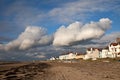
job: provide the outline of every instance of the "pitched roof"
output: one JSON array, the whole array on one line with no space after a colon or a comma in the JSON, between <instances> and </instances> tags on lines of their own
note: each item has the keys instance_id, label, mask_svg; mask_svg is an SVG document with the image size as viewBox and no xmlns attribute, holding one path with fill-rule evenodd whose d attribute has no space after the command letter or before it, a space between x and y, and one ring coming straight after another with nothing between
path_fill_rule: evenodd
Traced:
<instances>
[{"instance_id":1,"label":"pitched roof","mask_svg":"<svg viewBox=\"0 0 120 80\"><path fill-rule=\"evenodd\" d=\"M92 48L94 51L96 49L100 51L103 49L99 48ZM87 48L88 51L91 51L91 48Z\"/></svg>"},{"instance_id":2,"label":"pitched roof","mask_svg":"<svg viewBox=\"0 0 120 80\"><path fill-rule=\"evenodd\" d=\"M111 43L110 46L113 45L113 46L117 46L119 44L117 43Z\"/></svg>"},{"instance_id":3,"label":"pitched roof","mask_svg":"<svg viewBox=\"0 0 120 80\"><path fill-rule=\"evenodd\" d=\"M100 49L109 49L109 47L107 46L103 48Z\"/></svg>"},{"instance_id":4,"label":"pitched roof","mask_svg":"<svg viewBox=\"0 0 120 80\"><path fill-rule=\"evenodd\" d=\"M88 51L91 51L91 48L87 48Z\"/></svg>"}]
</instances>

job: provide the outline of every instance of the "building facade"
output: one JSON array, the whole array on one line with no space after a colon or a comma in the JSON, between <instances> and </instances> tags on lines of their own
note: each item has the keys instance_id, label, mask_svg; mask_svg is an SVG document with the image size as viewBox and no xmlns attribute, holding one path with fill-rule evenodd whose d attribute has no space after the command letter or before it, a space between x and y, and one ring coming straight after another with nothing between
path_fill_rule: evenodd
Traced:
<instances>
[{"instance_id":1,"label":"building facade","mask_svg":"<svg viewBox=\"0 0 120 80\"><path fill-rule=\"evenodd\" d=\"M91 59L95 60L95 59L99 58L100 52L101 51L97 48L89 48L86 50L86 54L83 59L86 60L87 59Z\"/></svg>"},{"instance_id":2,"label":"building facade","mask_svg":"<svg viewBox=\"0 0 120 80\"><path fill-rule=\"evenodd\" d=\"M71 52L69 53L63 54L59 56L59 57L60 60L64 60L75 59L76 56L77 55Z\"/></svg>"}]
</instances>

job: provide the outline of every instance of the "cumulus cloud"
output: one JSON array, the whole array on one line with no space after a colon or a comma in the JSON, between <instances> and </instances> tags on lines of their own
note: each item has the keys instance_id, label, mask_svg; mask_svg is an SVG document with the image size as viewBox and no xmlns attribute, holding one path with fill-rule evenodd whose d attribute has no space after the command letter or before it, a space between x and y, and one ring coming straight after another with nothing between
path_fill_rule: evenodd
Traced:
<instances>
[{"instance_id":1,"label":"cumulus cloud","mask_svg":"<svg viewBox=\"0 0 120 80\"><path fill-rule=\"evenodd\" d=\"M77 42L84 41L82 40L94 39L99 38L104 35L104 34L106 31L107 30L110 28L112 21L110 19L106 18L103 18L101 19L97 22L93 22L93 21L89 23L85 24L79 23L81 22L76 22L69 25L68 27L62 26L55 32L54 38L53 45L58 46L68 46L73 44Z\"/></svg>"},{"instance_id":2,"label":"cumulus cloud","mask_svg":"<svg viewBox=\"0 0 120 80\"><path fill-rule=\"evenodd\" d=\"M49 35L44 35L46 36L42 36L38 43L42 45L45 45L52 44L53 38L53 36Z\"/></svg>"},{"instance_id":3,"label":"cumulus cloud","mask_svg":"<svg viewBox=\"0 0 120 80\"><path fill-rule=\"evenodd\" d=\"M99 47L103 48L107 46L109 46L107 45L115 41L117 37L118 39L120 36L120 32L112 32L114 33L107 34L98 39L88 40L90 41L81 42L83 43L79 45L75 45L77 49L78 48L83 47L87 48L92 47Z\"/></svg>"},{"instance_id":4,"label":"cumulus cloud","mask_svg":"<svg viewBox=\"0 0 120 80\"><path fill-rule=\"evenodd\" d=\"M3 48L6 50L8 50L15 49L24 50L37 45L46 45L51 43L53 38L52 36L46 34L46 29L40 27L34 26L30 27L32 26L28 26L25 30L25 31L21 33L17 39L12 41L5 45L0 45L1 48L0 49L4 49Z\"/></svg>"}]
</instances>

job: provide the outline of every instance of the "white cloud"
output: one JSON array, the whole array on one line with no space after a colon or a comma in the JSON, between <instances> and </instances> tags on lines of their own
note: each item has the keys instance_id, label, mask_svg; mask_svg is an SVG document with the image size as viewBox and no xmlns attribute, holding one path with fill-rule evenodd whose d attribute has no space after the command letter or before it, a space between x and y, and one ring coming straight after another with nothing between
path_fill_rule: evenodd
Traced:
<instances>
[{"instance_id":1,"label":"white cloud","mask_svg":"<svg viewBox=\"0 0 120 80\"><path fill-rule=\"evenodd\" d=\"M112 32L114 33L107 34L100 38L101 39L94 40L92 41L99 44L101 43L107 43L105 45L112 42L116 40L116 38L119 38L120 36L120 32ZM103 45L105 44L101 44Z\"/></svg>"},{"instance_id":2,"label":"white cloud","mask_svg":"<svg viewBox=\"0 0 120 80\"><path fill-rule=\"evenodd\" d=\"M82 23L76 22L69 25L68 27L62 26L55 32L54 38L53 45L58 46L68 46L74 43L81 41L90 39L94 39L99 38L104 35L105 31L110 28L111 24L111 20L107 18L103 18L98 21L100 22L93 22L83 25Z\"/></svg>"},{"instance_id":3,"label":"white cloud","mask_svg":"<svg viewBox=\"0 0 120 80\"><path fill-rule=\"evenodd\" d=\"M23 50L29 48L36 43L34 42L36 41L28 39L24 39L21 44L19 48L19 49Z\"/></svg>"},{"instance_id":4,"label":"white cloud","mask_svg":"<svg viewBox=\"0 0 120 80\"><path fill-rule=\"evenodd\" d=\"M99 47L103 48L107 46L109 45L107 44L111 44L110 43L115 41L117 37L118 39L120 36L120 32L115 32L113 33L107 34L98 39L89 40L84 42L83 40L82 44L76 45L75 45L72 47L78 48L82 48L83 47L87 48L92 47Z\"/></svg>"},{"instance_id":5,"label":"white cloud","mask_svg":"<svg viewBox=\"0 0 120 80\"><path fill-rule=\"evenodd\" d=\"M91 13L98 12L106 12L110 11L118 13L120 13L116 11L119 10L118 0L112 1L114 0L108 1L110 0L77 0L79 1L69 2L64 4L58 7L52 9L46 14L44 14L38 15L44 17L46 15L51 19L55 21L57 20L59 23L69 23L77 20L82 21L84 21L94 14Z\"/></svg>"},{"instance_id":6,"label":"white cloud","mask_svg":"<svg viewBox=\"0 0 120 80\"><path fill-rule=\"evenodd\" d=\"M47 45L51 43L53 38L52 36L48 35L46 35L46 29L40 27L32 26L33 27L29 26L25 29L25 31L21 33L17 39L12 41L5 45L1 45L0 47L4 48L6 50L17 49L15 48L22 50L23 50L27 49L36 45Z\"/></svg>"},{"instance_id":7,"label":"white cloud","mask_svg":"<svg viewBox=\"0 0 120 80\"><path fill-rule=\"evenodd\" d=\"M107 0L78 0L76 1L66 1L66 3L65 3L61 1L62 4L60 4L58 3L59 6L56 6L52 8L45 10L47 9L43 10L42 10L37 7L37 5L35 6L31 6L27 4L29 2L23 1L17 1L13 2L10 6L9 4L8 7L5 12L4 14L5 16L9 16L13 14L15 14L14 17L14 21L18 26L20 25L24 27L26 25L32 25L40 23L42 24L45 23L49 23L51 21L53 23L61 23L63 24L70 23L77 20L82 21L87 21L85 20L90 19L91 15L93 17L94 13L99 12L97 13L101 12L105 12L109 11L118 13L119 15L119 9L120 5L118 4L119 2L119 0L109 0L111 1ZM56 3L58 2L60 1L56 1ZM43 1L39 2L42 3L42 2ZM53 2L55 2L54 0ZM92 12L93 14L91 14ZM34 2L33 3L34 5Z\"/></svg>"},{"instance_id":8,"label":"white cloud","mask_svg":"<svg viewBox=\"0 0 120 80\"><path fill-rule=\"evenodd\" d=\"M46 36L42 36L40 40L38 42L39 44L44 45L51 44L53 40L53 36L51 35L44 35Z\"/></svg>"}]
</instances>

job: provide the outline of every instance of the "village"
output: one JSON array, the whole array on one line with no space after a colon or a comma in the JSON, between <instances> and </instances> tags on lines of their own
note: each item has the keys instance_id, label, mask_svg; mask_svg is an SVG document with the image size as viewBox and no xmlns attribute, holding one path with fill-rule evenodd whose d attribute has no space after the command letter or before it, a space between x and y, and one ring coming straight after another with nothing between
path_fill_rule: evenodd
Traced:
<instances>
[{"instance_id":1,"label":"village","mask_svg":"<svg viewBox=\"0 0 120 80\"><path fill-rule=\"evenodd\" d=\"M108 44L109 45L104 48L97 48L89 47L91 48L86 48L86 53L85 54L74 52L70 52L59 55L56 59L56 57L51 57L50 59L51 61L58 60L64 61L65 60L74 60L72 59L76 60L80 59L87 60L89 59L96 60L100 58L115 58L120 57L120 38L116 38L116 40L115 41Z\"/></svg>"}]
</instances>

